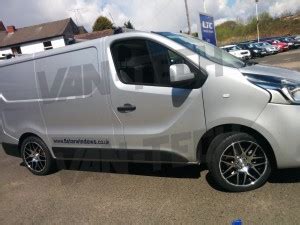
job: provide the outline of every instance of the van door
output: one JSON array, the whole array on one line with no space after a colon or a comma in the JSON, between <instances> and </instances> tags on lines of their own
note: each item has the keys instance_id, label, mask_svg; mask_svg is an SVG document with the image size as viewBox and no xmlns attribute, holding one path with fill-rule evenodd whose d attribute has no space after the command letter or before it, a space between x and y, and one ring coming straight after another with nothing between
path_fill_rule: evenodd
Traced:
<instances>
[{"instance_id":1,"label":"van door","mask_svg":"<svg viewBox=\"0 0 300 225\"><path fill-rule=\"evenodd\" d=\"M41 58L36 60L36 81L37 79L41 107L44 117L48 136L53 146L54 154L59 158L89 158L93 159L97 156L98 150L114 148L118 144L114 138L113 123L115 119L109 103L109 97L105 88L106 78L103 74L99 73L99 61L96 47L88 48Z\"/></svg>"},{"instance_id":2,"label":"van door","mask_svg":"<svg viewBox=\"0 0 300 225\"><path fill-rule=\"evenodd\" d=\"M206 77L198 68L182 56L157 42L139 38L132 38L114 42L111 46L111 52L113 59L111 63L112 73L110 85L111 89L112 106L118 117L123 124L124 134L128 152L135 153L134 159L138 161L175 161L177 162L196 161L196 151L199 140L206 130L202 93L201 87L205 81ZM182 63L188 64L191 70L196 76L196 81L188 87L182 88L172 88L170 81L169 67L173 64L180 64Z\"/></svg>"}]
</instances>

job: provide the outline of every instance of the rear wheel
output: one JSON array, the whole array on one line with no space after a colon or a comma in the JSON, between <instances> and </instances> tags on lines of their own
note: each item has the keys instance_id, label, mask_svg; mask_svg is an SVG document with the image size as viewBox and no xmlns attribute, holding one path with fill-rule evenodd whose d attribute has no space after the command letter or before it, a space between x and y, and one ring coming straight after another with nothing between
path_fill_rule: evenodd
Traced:
<instances>
[{"instance_id":1,"label":"rear wheel","mask_svg":"<svg viewBox=\"0 0 300 225\"><path fill-rule=\"evenodd\" d=\"M21 154L25 165L33 174L42 176L50 173L54 165L54 160L51 155L49 150L45 143L39 138L34 136L33 136L26 138L23 142L21 146Z\"/></svg>"},{"instance_id":2,"label":"rear wheel","mask_svg":"<svg viewBox=\"0 0 300 225\"><path fill-rule=\"evenodd\" d=\"M214 139L209 149L208 156L208 164L209 170L213 178L219 186L228 191L235 192L249 191L257 188L263 185L267 180L271 172L271 168L267 150L261 146L252 136L244 133L227 133L219 136Z\"/></svg>"}]
</instances>

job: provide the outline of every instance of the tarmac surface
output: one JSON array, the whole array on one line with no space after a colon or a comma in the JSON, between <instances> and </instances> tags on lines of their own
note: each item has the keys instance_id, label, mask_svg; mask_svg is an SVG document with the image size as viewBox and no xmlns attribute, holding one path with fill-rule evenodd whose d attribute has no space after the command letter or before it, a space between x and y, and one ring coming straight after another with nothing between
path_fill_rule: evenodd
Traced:
<instances>
[{"instance_id":1,"label":"tarmac surface","mask_svg":"<svg viewBox=\"0 0 300 225\"><path fill-rule=\"evenodd\" d=\"M253 61L259 62L261 64L265 64L277 66L290 69L296 70L300 71L300 49L296 49L298 50L292 50L274 55L268 56L261 58L254 59Z\"/></svg>"},{"instance_id":2,"label":"tarmac surface","mask_svg":"<svg viewBox=\"0 0 300 225\"><path fill-rule=\"evenodd\" d=\"M7 155L0 147L0 224L142 224L229 224L236 219L242 219L245 224L299 224L300 218L300 169L293 169L276 171L264 186L254 191L243 193L228 193L220 191L211 180L210 176L205 169L198 166L157 166L146 164L119 164L80 162L60 162L61 170L46 177L33 176L22 164L22 159ZM276 55L257 59L260 63L276 65L300 70L300 49Z\"/></svg>"}]
</instances>

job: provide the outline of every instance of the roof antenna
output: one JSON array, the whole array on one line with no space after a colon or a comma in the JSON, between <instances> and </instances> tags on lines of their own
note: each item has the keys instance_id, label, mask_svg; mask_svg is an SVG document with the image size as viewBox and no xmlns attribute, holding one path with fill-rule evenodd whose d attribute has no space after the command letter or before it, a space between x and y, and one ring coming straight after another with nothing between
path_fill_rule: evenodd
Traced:
<instances>
[{"instance_id":1,"label":"roof antenna","mask_svg":"<svg viewBox=\"0 0 300 225\"><path fill-rule=\"evenodd\" d=\"M109 11L109 15L113 23L114 25L115 23L115 22L110 12Z\"/></svg>"},{"instance_id":2,"label":"roof antenna","mask_svg":"<svg viewBox=\"0 0 300 225\"><path fill-rule=\"evenodd\" d=\"M79 18L81 15L81 11L85 11L85 9L83 8L74 8L76 9L67 10L74 13L76 24L79 25Z\"/></svg>"}]
</instances>

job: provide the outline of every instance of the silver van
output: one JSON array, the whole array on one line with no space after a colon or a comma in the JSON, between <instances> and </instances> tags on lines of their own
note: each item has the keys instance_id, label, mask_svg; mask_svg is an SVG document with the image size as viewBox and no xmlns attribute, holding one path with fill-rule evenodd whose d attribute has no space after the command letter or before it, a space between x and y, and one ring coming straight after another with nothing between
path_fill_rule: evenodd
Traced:
<instances>
[{"instance_id":1,"label":"silver van","mask_svg":"<svg viewBox=\"0 0 300 225\"><path fill-rule=\"evenodd\" d=\"M98 39L44 52L8 60L0 63L0 140L4 149L14 146L18 148L26 166L34 175L47 175L55 165L57 160L98 160L102 161L195 164L207 164L209 170L216 183L225 190L235 192L252 190L259 187L265 183L273 169L299 167L300 163L300 72L243 62L224 51L205 42L185 35L165 32L157 33L131 32Z\"/></svg>"}]
</instances>

